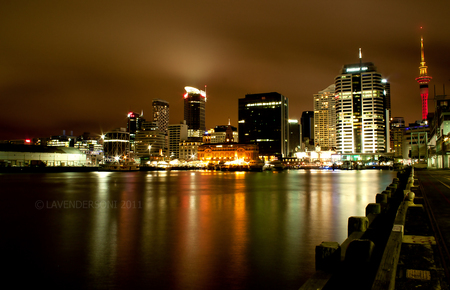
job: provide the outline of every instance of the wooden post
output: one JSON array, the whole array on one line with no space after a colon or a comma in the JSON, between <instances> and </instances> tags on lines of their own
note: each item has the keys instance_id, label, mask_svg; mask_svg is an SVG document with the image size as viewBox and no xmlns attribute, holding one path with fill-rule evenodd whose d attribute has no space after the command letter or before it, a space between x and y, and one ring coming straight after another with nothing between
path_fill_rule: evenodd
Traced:
<instances>
[{"instance_id":1,"label":"wooden post","mask_svg":"<svg viewBox=\"0 0 450 290\"><path fill-rule=\"evenodd\" d=\"M368 216L370 214L379 214L381 211L381 205L378 203L369 203L366 208L366 216Z\"/></svg>"},{"instance_id":2,"label":"wooden post","mask_svg":"<svg viewBox=\"0 0 450 290\"><path fill-rule=\"evenodd\" d=\"M316 270L321 270L329 272L333 271L339 264L341 260L341 248L338 242L323 242L318 246L316 246L315 252L315 256Z\"/></svg>"},{"instance_id":3,"label":"wooden post","mask_svg":"<svg viewBox=\"0 0 450 290\"><path fill-rule=\"evenodd\" d=\"M348 218L348 236L349 236L354 232L365 232L368 228L369 224L369 220L367 217L357 216L353 216Z\"/></svg>"}]
</instances>

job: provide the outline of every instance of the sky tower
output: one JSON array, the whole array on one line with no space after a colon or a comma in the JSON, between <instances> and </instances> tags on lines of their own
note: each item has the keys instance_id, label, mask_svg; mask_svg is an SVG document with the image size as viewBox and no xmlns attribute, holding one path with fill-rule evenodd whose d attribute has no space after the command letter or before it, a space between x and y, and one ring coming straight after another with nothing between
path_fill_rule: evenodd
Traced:
<instances>
[{"instance_id":1,"label":"sky tower","mask_svg":"<svg viewBox=\"0 0 450 290\"><path fill-rule=\"evenodd\" d=\"M421 60L419 69L420 73L420 76L415 79L419 84L420 86L420 93L422 101L422 120L426 120L427 119L428 111L428 83L431 81L432 77L427 75L427 67L425 62L424 55L423 37L421 37Z\"/></svg>"}]
</instances>

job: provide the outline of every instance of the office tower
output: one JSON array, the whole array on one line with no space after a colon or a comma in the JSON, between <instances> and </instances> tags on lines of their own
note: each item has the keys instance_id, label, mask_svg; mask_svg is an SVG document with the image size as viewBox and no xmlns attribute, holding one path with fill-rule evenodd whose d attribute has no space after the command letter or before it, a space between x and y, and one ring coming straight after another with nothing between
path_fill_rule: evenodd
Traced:
<instances>
[{"instance_id":1,"label":"office tower","mask_svg":"<svg viewBox=\"0 0 450 290\"><path fill-rule=\"evenodd\" d=\"M302 113L301 120L301 140L302 142L306 142L309 144L305 144L308 148L308 145L313 145L314 143L314 111L305 111Z\"/></svg>"},{"instance_id":2,"label":"office tower","mask_svg":"<svg viewBox=\"0 0 450 290\"><path fill-rule=\"evenodd\" d=\"M423 37L421 37L421 60L419 69L420 75L420 76L415 79L419 84L420 89L420 93L422 101L422 120L426 120L427 119L428 111L428 83L431 81L432 77L427 75L427 67L425 62L424 55Z\"/></svg>"},{"instance_id":3,"label":"office tower","mask_svg":"<svg viewBox=\"0 0 450 290\"><path fill-rule=\"evenodd\" d=\"M179 145L183 140L187 140L188 138L188 126L187 126L185 121L181 122L183 123L177 124L171 124L168 126L169 138L169 154L172 159L175 159L180 158L180 150Z\"/></svg>"},{"instance_id":4,"label":"office tower","mask_svg":"<svg viewBox=\"0 0 450 290\"><path fill-rule=\"evenodd\" d=\"M245 98L239 99L239 139L240 143L255 143L259 145L259 151L261 156L265 156L269 158L276 158L287 157L288 151L288 99L284 96L276 92L269 93L253 94L247 94Z\"/></svg>"},{"instance_id":5,"label":"office tower","mask_svg":"<svg viewBox=\"0 0 450 290\"><path fill-rule=\"evenodd\" d=\"M157 126L160 131L163 132L167 133L169 122L169 103L166 101L159 99L153 99L152 103L153 111L153 121L157 123Z\"/></svg>"},{"instance_id":6,"label":"office tower","mask_svg":"<svg viewBox=\"0 0 450 290\"><path fill-rule=\"evenodd\" d=\"M390 123L391 139L391 151L393 154L395 158L402 158L403 150L403 136L405 129L405 122L403 117L393 117Z\"/></svg>"},{"instance_id":7,"label":"office tower","mask_svg":"<svg viewBox=\"0 0 450 290\"><path fill-rule=\"evenodd\" d=\"M145 120L141 115L141 114L133 112L129 112L127 116L127 132L129 133L130 151L131 153L135 153L135 141L136 133L140 131L142 127L142 123L146 121Z\"/></svg>"},{"instance_id":8,"label":"office tower","mask_svg":"<svg viewBox=\"0 0 450 290\"><path fill-rule=\"evenodd\" d=\"M335 94L335 85L333 84L321 91L314 95L314 143L315 147L320 146L322 150L330 150L336 147L336 117Z\"/></svg>"},{"instance_id":9,"label":"office tower","mask_svg":"<svg viewBox=\"0 0 450 290\"><path fill-rule=\"evenodd\" d=\"M197 89L192 87L187 86L185 89L186 93L184 95L184 119L188 127L188 137L202 137L206 130L205 121L205 104L207 99L206 96L206 92Z\"/></svg>"},{"instance_id":10,"label":"office tower","mask_svg":"<svg viewBox=\"0 0 450 290\"><path fill-rule=\"evenodd\" d=\"M169 123L169 103L166 101L159 99L153 99L152 103L153 111L153 120L156 124L158 129L164 136L164 146L163 150L165 155L171 155L168 153L169 149L168 127Z\"/></svg>"},{"instance_id":11,"label":"office tower","mask_svg":"<svg viewBox=\"0 0 450 290\"><path fill-rule=\"evenodd\" d=\"M340 74L335 78L336 112L336 143L337 151L341 153L383 153L388 152L389 144L389 121L386 115L384 91L381 74L377 72L373 62L362 63L360 53L360 63L344 65Z\"/></svg>"},{"instance_id":12,"label":"office tower","mask_svg":"<svg viewBox=\"0 0 450 290\"><path fill-rule=\"evenodd\" d=\"M291 119L288 120L289 130L289 144L288 148L289 156L293 156L295 152L300 150L301 146L300 137L300 124L299 120Z\"/></svg>"},{"instance_id":13,"label":"office tower","mask_svg":"<svg viewBox=\"0 0 450 290\"><path fill-rule=\"evenodd\" d=\"M134 137L135 133L141 129L142 124L145 120L139 113L131 112L129 112L127 116L127 132L131 133L130 134L130 138L133 139L134 139Z\"/></svg>"}]
</instances>

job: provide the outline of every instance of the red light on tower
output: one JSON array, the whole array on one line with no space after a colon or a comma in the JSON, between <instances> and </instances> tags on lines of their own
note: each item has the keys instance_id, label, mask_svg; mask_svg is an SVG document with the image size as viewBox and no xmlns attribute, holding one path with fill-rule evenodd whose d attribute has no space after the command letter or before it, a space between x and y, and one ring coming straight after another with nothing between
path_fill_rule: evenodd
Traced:
<instances>
[{"instance_id":1,"label":"red light on tower","mask_svg":"<svg viewBox=\"0 0 450 290\"><path fill-rule=\"evenodd\" d=\"M427 75L427 67L424 58L424 54L423 37L421 37L421 60L419 69L420 73L420 76L415 79L419 84L420 86L420 92L422 103L422 120L426 120L427 119L428 111L428 83L431 81L432 77Z\"/></svg>"}]
</instances>

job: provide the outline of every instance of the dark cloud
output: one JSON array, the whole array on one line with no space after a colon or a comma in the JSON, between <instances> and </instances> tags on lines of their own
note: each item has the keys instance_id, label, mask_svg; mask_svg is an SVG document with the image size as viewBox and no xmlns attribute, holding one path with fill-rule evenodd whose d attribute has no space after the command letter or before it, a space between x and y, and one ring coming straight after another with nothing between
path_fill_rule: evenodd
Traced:
<instances>
[{"instance_id":1,"label":"dark cloud","mask_svg":"<svg viewBox=\"0 0 450 290\"><path fill-rule=\"evenodd\" d=\"M203 88L208 85L207 128L226 123L230 117L233 125L237 125L238 99L249 93L277 91L290 99L290 118L300 118L302 111L313 109L312 95L330 85L344 64L358 62L358 48L362 47L364 61L372 61L391 84L393 116L404 116L407 122L412 122L421 117L421 105L418 86L416 80L420 58L420 35L424 34L426 61L433 79L429 89L442 93L444 84L449 85L450 45L450 19L446 14L450 5L444 1L329 1L205 1L176 1L134 1L130 3L119 1L30 1L26 3L15 1L3 1L0 5L0 98L2 105L0 139L16 138L58 134L64 129L79 134L88 131L95 133L126 125L125 117L128 110L144 111L144 115L149 115L153 97L169 101L171 109L171 122L176 123L183 119L182 89L187 85Z\"/></svg>"}]
</instances>

